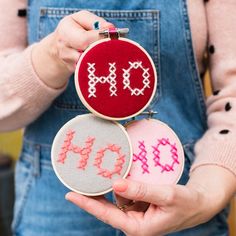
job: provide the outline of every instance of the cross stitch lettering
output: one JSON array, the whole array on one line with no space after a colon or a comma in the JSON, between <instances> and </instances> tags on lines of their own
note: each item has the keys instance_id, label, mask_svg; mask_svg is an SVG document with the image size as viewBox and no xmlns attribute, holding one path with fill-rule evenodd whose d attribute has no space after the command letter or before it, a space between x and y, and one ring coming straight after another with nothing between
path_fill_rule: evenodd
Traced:
<instances>
[{"instance_id":1,"label":"cross stitch lettering","mask_svg":"<svg viewBox=\"0 0 236 236\"><path fill-rule=\"evenodd\" d=\"M150 68L145 68L142 66L142 62L133 62L135 63L129 62L130 66L127 70L125 69L123 69L123 78L124 78L123 82L124 86L123 88L125 89L129 89L131 93L131 95L139 96L140 95L144 95L144 93L143 93L146 88L150 88L149 83L150 85L150 81L149 79L150 75L148 71L149 69ZM131 88L130 83L130 71L133 69L137 69L140 68L143 70L142 79L143 77L143 88L141 89L135 88Z\"/></svg>"},{"instance_id":2,"label":"cross stitch lettering","mask_svg":"<svg viewBox=\"0 0 236 236\"><path fill-rule=\"evenodd\" d=\"M143 170L143 174L146 173L150 173L148 169L149 165L148 167L147 161L148 161L147 157L147 153L146 148L144 142L145 141L139 141L139 147L140 151L138 155L134 154L133 155L133 161L135 162L139 160L140 162L141 160L142 165L143 166L141 166Z\"/></svg>"},{"instance_id":3,"label":"cross stitch lettering","mask_svg":"<svg viewBox=\"0 0 236 236\"><path fill-rule=\"evenodd\" d=\"M111 178L113 174L117 174L120 175L121 173L122 167L125 162L125 157L121 152L121 147L118 146L114 144L110 145L109 145L105 148L99 149L95 158L94 166L97 166L99 170L98 175L100 175L106 178ZM104 157L106 151L110 151L116 153L118 157L113 170L111 171L108 170L101 167L102 161Z\"/></svg>"},{"instance_id":4,"label":"cross stitch lettering","mask_svg":"<svg viewBox=\"0 0 236 236\"><path fill-rule=\"evenodd\" d=\"M128 69L126 69L122 68L123 72L123 76L122 74L123 79L122 81L124 90L129 90L131 96L137 96L144 95L144 93L145 89L150 88L150 79L149 68L146 68L143 66L141 61L137 62L129 62L128 61L129 65ZM109 75L107 76L101 76L99 77L95 75L96 71L96 63L87 63L88 65L87 72L88 70L88 91L89 93L88 98L92 97L96 98L96 86L99 82L103 84L108 83L110 86L109 90L110 92L110 96L117 96L117 85L116 79L117 77L116 72L117 68L116 67L116 63L109 63ZM142 71L142 78L143 87L141 88L132 88L131 85L130 80L131 74L131 70L136 70L140 68ZM139 78L134 78L137 79L141 79Z\"/></svg>"},{"instance_id":5,"label":"cross stitch lettering","mask_svg":"<svg viewBox=\"0 0 236 236\"><path fill-rule=\"evenodd\" d=\"M174 166L180 164L178 158L178 151L175 143L171 144L168 138L161 138L163 139L158 139L156 144L152 147L153 151L152 153L154 157L153 159L154 163L154 166L156 166L160 168L162 173L166 171L167 172L174 171ZM139 147L140 151L138 154L134 154L133 157L133 162L139 161L142 163L141 167L143 171L143 174L148 173L149 175L149 168L147 156L147 153L144 141L139 141ZM169 146L170 148L170 156L171 160L169 163L165 163L165 161L161 152L160 147L162 146Z\"/></svg>"},{"instance_id":6,"label":"cross stitch lettering","mask_svg":"<svg viewBox=\"0 0 236 236\"><path fill-rule=\"evenodd\" d=\"M67 157L68 152L78 153L81 157L81 158L78 163L77 167L80 169L85 169L90 154L92 150L93 142L94 144L95 138L93 137L88 137L85 143L85 147L83 147L83 148L76 145L72 144L72 141L75 135L75 131L71 130L70 130L66 133L66 137L61 148L61 152L59 153L58 162L64 164Z\"/></svg>"},{"instance_id":7,"label":"cross stitch lettering","mask_svg":"<svg viewBox=\"0 0 236 236\"><path fill-rule=\"evenodd\" d=\"M125 162L125 155L123 155L121 151L121 147L115 144L110 144L105 147L98 150L95 157L93 166L96 166L98 170L97 174L105 178L109 178L111 179L113 175L117 174L120 175L122 169ZM64 164L66 159L67 159L67 154L70 152L80 155L80 158L77 167L79 169L85 170L87 166L88 160L90 157L95 139L94 137L88 137L85 143L85 147L80 147L72 143L72 141L74 138L76 132L72 130L68 130L67 134L66 132L66 137L62 145L57 161L63 164ZM116 162L114 166L113 170L109 170L102 167L102 163L104 158L107 151L113 152L117 155Z\"/></svg>"},{"instance_id":8,"label":"cross stitch lettering","mask_svg":"<svg viewBox=\"0 0 236 236\"><path fill-rule=\"evenodd\" d=\"M89 83L89 98L92 97L96 97L96 84L99 83L103 83L101 84L108 83L110 84L110 89L109 87L110 92L110 96L117 96L116 79L116 68L115 63L109 63L109 70L110 74L107 77L103 76L99 77L95 76L96 69L95 68L96 63L88 63L88 71L89 75L88 76L89 80L88 85Z\"/></svg>"}]
</instances>

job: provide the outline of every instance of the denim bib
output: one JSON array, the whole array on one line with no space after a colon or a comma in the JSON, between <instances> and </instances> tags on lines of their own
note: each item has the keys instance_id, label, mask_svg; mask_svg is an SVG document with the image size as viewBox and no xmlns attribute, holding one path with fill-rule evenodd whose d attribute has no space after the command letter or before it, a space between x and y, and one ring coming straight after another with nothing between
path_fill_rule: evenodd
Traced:
<instances>
[{"instance_id":1,"label":"denim bib","mask_svg":"<svg viewBox=\"0 0 236 236\"><path fill-rule=\"evenodd\" d=\"M86 0L29 0L28 29L28 38L29 44L37 42L55 30L60 20L67 15L71 14L83 9L88 10L106 19L117 27L122 28L128 27L130 32L127 37L135 41L148 51L154 62L157 72L158 80L155 97L147 109L159 112L153 117L168 124L178 135L184 147L186 160L184 173L179 183L186 183L190 166L194 158L193 147L195 143L203 134L207 128L204 98L203 91L194 55L188 14L185 0L132 0L126 1L106 0L100 1ZM50 150L53 139L60 128L68 121L78 115L88 112L81 102L75 90L73 75L65 92L55 99L49 109L25 129L24 142L21 158L17 167L18 172L24 167L26 174L17 173L16 180L20 182L24 180L25 188L23 193L17 188L18 195L16 203L14 226L15 231L24 235L56 235L51 233L52 229L60 235L95 235L120 235L119 231L107 226L73 206L69 205L62 200L63 194L68 191L59 183L54 174L50 162ZM200 226L170 235L203 236L227 235L226 215L222 213L207 223ZM43 206L37 208L39 213L43 210L42 222L50 228L45 227L43 233L36 227L30 225L27 218L31 217L36 221L40 214L34 214L29 210L34 207L41 196ZM52 214L57 214L58 219L52 219ZM46 220L49 214L51 218ZM75 217L74 221L69 217ZM136 119L145 118L141 116Z\"/></svg>"}]
</instances>

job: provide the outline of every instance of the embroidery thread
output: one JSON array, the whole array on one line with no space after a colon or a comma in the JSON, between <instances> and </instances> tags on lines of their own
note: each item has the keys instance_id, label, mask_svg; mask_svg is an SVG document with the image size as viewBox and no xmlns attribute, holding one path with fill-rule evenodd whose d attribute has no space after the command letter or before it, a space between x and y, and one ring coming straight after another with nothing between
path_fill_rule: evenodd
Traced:
<instances>
[{"instance_id":1,"label":"embroidery thread","mask_svg":"<svg viewBox=\"0 0 236 236\"><path fill-rule=\"evenodd\" d=\"M141 168L142 166L143 172L141 173L145 174L146 173L150 173L148 169L149 165L148 167L147 160L148 162L147 156L147 152L145 146L144 141L139 141L139 147L140 151L138 155L134 154L133 155L133 161L135 162L139 160L139 162L140 160L142 164Z\"/></svg>"},{"instance_id":2,"label":"embroidery thread","mask_svg":"<svg viewBox=\"0 0 236 236\"><path fill-rule=\"evenodd\" d=\"M161 173L163 173L165 171L169 172L170 171L174 171L174 165L176 164L180 164L178 158L178 151L175 143L173 144L170 143L168 138L163 138L159 140L156 146L152 146L153 150L154 158L153 158L155 167L156 166L160 166L161 168ZM138 141L139 145L138 147L140 150L141 151L137 154L133 154L133 162L135 162L139 160L142 164L141 167L143 171L142 174L148 173L149 174L150 174L147 156L147 153L144 141ZM161 161L161 153L159 149L161 145L164 146L169 145L171 149L170 150L172 160L173 160L171 164L162 164Z\"/></svg>"},{"instance_id":3,"label":"embroidery thread","mask_svg":"<svg viewBox=\"0 0 236 236\"><path fill-rule=\"evenodd\" d=\"M149 72L149 68L144 68L142 64L142 62L129 62L130 66L128 69L122 69L124 73L123 74L123 86L124 84L123 90L127 89L131 92L131 96L136 95L134 96L144 95L144 91L146 88L150 88L150 79L149 81L150 76ZM88 84L89 86L88 91L89 93L88 98L92 97L96 98L96 87L97 83L103 83L101 84L109 83L110 85L109 92L110 90L110 96L117 96L116 77L117 77L116 72L116 63L109 63L109 73L111 73L107 76L101 76L99 77L95 75L96 70L95 65L96 67L96 63L88 63L87 62L88 66L87 70L89 74L88 77L89 79ZM131 77L130 71L133 69L139 69L140 67L143 71L142 75L143 81L143 86L141 89L137 88L131 88L130 84L130 75Z\"/></svg>"},{"instance_id":4,"label":"embroidery thread","mask_svg":"<svg viewBox=\"0 0 236 236\"><path fill-rule=\"evenodd\" d=\"M161 169L162 174L164 171L170 172L168 171L174 171L174 165L176 164L180 164L178 160L178 155L176 145L175 143L173 144L170 143L168 138L161 138L163 139L159 139L157 145L151 147L155 150L153 150L154 157L153 159L155 163L155 166L160 166L162 170ZM171 147L170 151L172 160L173 160L171 164L163 164L161 163L161 159L159 147L161 146L165 146L168 145Z\"/></svg>"},{"instance_id":5,"label":"embroidery thread","mask_svg":"<svg viewBox=\"0 0 236 236\"><path fill-rule=\"evenodd\" d=\"M96 155L94 162L94 166L98 167L99 170L98 175L100 175L106 178L110 178L111 180L112 175L116 174L120 175L122 169L125 162L125 155L123 155L121 151L121 147L118 146L114 144L111 144L106 147L99 150ZM67 157L68 152L72 152L78 154L80 154L81 157L78 163L78 168L81 169L85 170L85 168L87 164L95 139L94 137L88 137L85 143L85 147L82 148L76 145L72 144L72 141L74 137L75 133L76 132L72 130L68 130L66 134L66 137L61 148L57 161L63 164L64 164ZM103 160L106 151L110 151L116 153L118 157L116 160L115 166L113 170L111 172L107 169L103 169L101 165L102 165Z\"/></svg>"},{"instance_id":6,"label":"embroidery thread","mask_svg":"<svg viewBox=\"0 0 236 236\"><path fill-rule=\"evenodd\" d=\"M142 62L129 62L130 66L128 69L123 69L123 76L124 80L123 81L124 87L122 88L126 89L128 88L131 92L131 96L134 95L136 96L143 95L145 94L143 93L146 88L150 88L150 81L149 79L150 75L148 71L149 71L149 68L145 68L142 66ZM143 85L142 89L135 88L131 88L130 83L130 71L133 69L137 69L140 68L143 70L142 76L143 78Z\"/></svg>"},{"instance_id":7,"label":"embroidery thread","mask_svg":"<svg viewBox=\"0 0 236 236\"><path fill-rule=\"evenodd\" d=\"M99 170L98 175L100 175L104 177L105 178L112 178L112 175L116 174L120 175L123 165L125 162L125 155L122 155L121 151L121 147L118 146L114 144L110 144L105 148L100 149L97 153L96 158L95 156L94 166L98 167ZM116 153L118 157L116 160L115 166L113 170L111 171L107 170L109 169L104 169L101 167L105 153L106 151L110 151Z\"/></svg>"},{"instance_id":8,"label":"embroidery thread","mask_svg":"<svg viewBox=\"0 0 236 236\"><path fill-rule=\"evenodd\" d=\"M72 152L80 154L81 157L78 163L78 165L77 167L84 170L87 164L87 162L89 158L90 152L91 154L93 144L95 140L95 138L93 137L88 137L85 143L85 147L82 148L78 146L72 144L72 141L74 137L75 133L76 132L72 130L68 130L67 134L66 132L66 137L61 148L61 153L60 151L59 156L57 161L63 164L64 164L67 157L68 152Z\"/></svg>"},{"instance_id":9,"label":"embroidery thread","mask_svg":"<svg viewBox=\"0 0 236 236\"><path fill-rule=\"evenodd\" d=\"M116 68L115 63L109 63L109 70L110 74L107 77L103 76L99 77L95 76L96 69L95 68L96 63L87 63L88 65L88 69L87 69L89 74L88 76L89 80L88 83L89 87L88 89L89 93L88 97L96 97L96 87L97 83L103 83L101 84L108 83L110 84L110 89L109 87L110 92L110 96L117 96L116 91L117 93L116 82Z\"/></svg>"}]
</instances>

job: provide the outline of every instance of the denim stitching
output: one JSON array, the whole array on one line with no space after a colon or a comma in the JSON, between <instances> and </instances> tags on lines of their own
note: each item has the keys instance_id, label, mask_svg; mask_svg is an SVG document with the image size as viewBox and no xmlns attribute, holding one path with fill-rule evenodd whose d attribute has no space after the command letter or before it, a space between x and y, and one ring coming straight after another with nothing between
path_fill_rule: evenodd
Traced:
<instances>
[{"instance_id":1,"label":"denim stitching","mask_svg":"<svg viewBox=\"0 0 236 236\"><path fill-rule=\"evenodd\" d=\"M202 123L205 127L206 128L207 127L206 122L206 108L202 85L199 77L197 73L197 67L195 58L193 50L192 40L190 27L188 15L186 0L181 0L180 2L181 4L180 8L181 7L183 14L183 22L185 31L184 38L185 36L186 46L186 50L188 54L188 60L190 67L192 78L195 86L194 87L195 93L196 91L196 96L198 103L201 116Z\"/></svg>"},{"instance_id":2,"label":"denim stitching","mask_svg":"<svg viewBox=\"0 0 236 236\"><path fill-rule=\"evenodd\" d=\"M139 18L144 19L142 18L149 19L153 19L153 14L154 14L159 11L153 10L127 10L101 10L85 9L96 14L98 14L102 17L117 18L126 20L127 19L135 19L135 20ZM60 18L66 16L64 15L72 14L79 11L84 9L70 8L47 8L45 7L40 9L40 17L44 16Z\"/></svg>"},{"instance_id":3,"label":"denim stitching","mask_svg":"<svg viewBox=\"0 0 236 236\"><path fill-rule=\"evenodd\" d=\"M41 16L38 20L38 26L37 39L40 40L41 40L43 36L42 37L43 33L42 26L43 24L41 22Z\"/></svg>"},{"instance_id":4,"label":"denim stitching","mask_svg":"<svg viewBox=\"0 0 236 236\"><path fill-rule=\"evenodd\" d=\"M45 152L43 151L50 153L51 151L51 144L47 144L43 143L38 144L25 138L24 138L23 142L26 147L26 148L28 151L28 153L24 151L22 155L22 160L24 160L28 162L33 166L32 175L36 177L38 177L40 174L40 169L42 166L42 168L46 167L47 169L52 170L52 165L50 160L41 159L42 152Z\"/></svg>"},{"instance_id":5,"label":"denim stitching","mask_svg":"<svg viewBox=\"0 0 236 236\"><path fill-rule=\"evenodd\" d=\"M157 45L154 44L154 63L156 67L157 78L157 82L156 93L154 96L152 101L147 110L153 110L153 109L160 98L161 96L161 69L160 50L160 13L158 10L158 14L154 15L153 26L154 34L154 38L153 40L157 42ZM156 33L156 38L155 36Z\"/></svg>"},{"instance_id":6,"label":"denim stitching","mask_svg":"<svg viewBox=\"0 0 236 236\"><path fill-rule=\"evenodd\" d=\"M18 210L14 217L14 220L12 225L13 231L15 231L20 223L22 217L22 213L25 205L25 203L27 199L28 194L33 182L33 178L32 176L33 168L32 170L33 165L31 165L27 178L28 182L26 186L25 187L23 195L19 204Z\"/></svg>"},{"instance_id":7,"label":"denim stitching","mask_svg":"<svg viewBox=\"0 0 236 236\"><path fill-rule=\"evenodd\" d=\"M88 112L88 111L86 107L82 107L82 105L80 104L69 104L65 102L58 101L56 100L53 104L56 110L57 109L63 110L63 109L67 110L80 111L84 113L85 112L89 113Z\"/></svg>"}]
</instances>

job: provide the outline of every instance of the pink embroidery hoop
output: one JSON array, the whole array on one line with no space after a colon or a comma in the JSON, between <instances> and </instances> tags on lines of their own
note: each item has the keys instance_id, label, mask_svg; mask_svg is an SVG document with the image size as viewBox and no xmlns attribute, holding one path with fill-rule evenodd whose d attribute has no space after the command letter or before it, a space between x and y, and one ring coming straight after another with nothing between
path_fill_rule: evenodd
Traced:
<instances>
[{"instance_id":1,"label":"pink embroidery hoop","mask_svg":"<svg viewBox=\"0 0 236 236\"><path fill-rule=\"evenodd\" d=\"M119 39L114 39L114 40L110 38L102 39L90 45L81 56L77 64L75 72L75 86L79 97L86 108L94 114L102 118L110 120L119 120L128 119L136 116L146 109L152 100L154 96L156 91L157 81L157 75L155 66L151 58L144 48L137 43L131 40L125 38L119 37ZM105 43L112 42L123 42L135 46L139 50L145 55L147 62L148 60L151 67L147 69L142 63L137 61L135 62L133 61L127 64L126 68L123 68L123 76L116 76L115 73L116 72L115 65L112 61L107 63L108 69L106 70L110 71L110 75L104 76L99 75L95 76L96 71L94 63L88 63L88 75L81 77L81 81L85 81L85 79L88 79L89 88L84 89L81 85L80 79L80 68L89 53L97 47ZM110 95L115 99L116 96L120 96L120 91L117 91L115 87L118 83L121 84L121 81L117 81L117 79L121 80L122 77L123 83L123 89L125 89L127 93L131 93L132 99L136 96L143 96L151 86L151 92L144 104L136 109L135 108L131 111L121 115L117 115L122 111L113 112L108 112L109 108L105 111L94 103L90 103L88 97L94 100L96 89L97 82L105 84L109 79L110 83ZM143 78L141 88L132 88L130 80L131 75L130 70L141 70ZM123 112L127 110L127 107L132 107L132 104L126 107L126 103L129 102L129 99L124 99L124 102L120 104L116 101L115 106L112 103L112 102L109 103L110 109L114 109L116 106L116 111L120 106ZM151 82L149 81L148 74L150 71L153 76ZM104 106L104 101L108 103L108 99L99 101ZM89 91L87 96L84 91ZM141 104L137 99L137 104ZM86 77L93 78L90 80ZM98 54L101 55L101 52Z\"/></svg>"},{"instance_id":2,"label":"pink embroidery hoop","mask_svg":"<svg viewBox=\"0 0 236 236\"><path fill-rule=\"evenodd\" d=\"M179 139L173 130L166 124L158 120L154 119L144 119L142 120L132 121L126 124L126 129L131 141L133 150L133 161L130 172L128 178L132 180L139 181L151 184L174 184L178 182L183 172L184 168L184 153L183 148Z\"/></svg>"},{"instance_id":3,"label":"pink embroidery hoop","mask_svg":"<svg viewBox=\"0 0 236 236\"><path fill-rule=\"evenodd\" d=\"M58 178L66 187L75 192L89 196L97 196L105 194L112 191L112 185L115 180L119 178L126 178L131 167L132 161L132 147L127 133L124 127L115 121L111 121L103 120L91 114L84 114L76 117L67 122L58 132L53 141L51 152L51 160L53 168ZM113 153L109 157L111 157L112 164L107 166L109 162L106 158L107 152ZM115 134L112 137L106 134L106 132ZM89 157L85 155L89 153ZM81 184L77 181L81 181Z\"/></svg>"}]
</instances>

